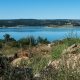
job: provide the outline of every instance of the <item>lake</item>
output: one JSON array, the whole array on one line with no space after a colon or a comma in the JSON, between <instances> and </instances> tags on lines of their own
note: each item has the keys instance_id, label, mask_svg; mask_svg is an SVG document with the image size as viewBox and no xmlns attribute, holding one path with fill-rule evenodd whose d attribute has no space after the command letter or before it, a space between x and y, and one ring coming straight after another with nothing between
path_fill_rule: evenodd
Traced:
<instances>
[{"instance_id":1,"label":"lake","mask_svg":"<svg viewBox=\"0 0 80 80\"><path fill-rule=\"evenodd\" d=\"M46 38L50 41L57 40L61 40L65 38L67 34L68 36L69 32L73 31L75 35L77 31L78 38L79 36L80 38L80 27L76 27L62 28L47 28L43 26L39 26L33 27L29 26L31 27L14 27L4 28L0 28L0 39L4 39L3 35L7 34L11 34L9 35L17 40L19 40L21 38L25 38L29 36L34 36L36 39L39 35L40 36L44 38Z\"/></svg>"}]
</instances>

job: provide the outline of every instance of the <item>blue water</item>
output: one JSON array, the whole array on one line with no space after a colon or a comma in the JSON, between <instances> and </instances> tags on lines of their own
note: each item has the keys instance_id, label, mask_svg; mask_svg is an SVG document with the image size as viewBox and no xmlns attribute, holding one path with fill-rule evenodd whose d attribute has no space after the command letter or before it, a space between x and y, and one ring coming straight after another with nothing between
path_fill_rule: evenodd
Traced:
<instances>
[{"instance_id":1,"label":"blue water","mask_svg":"<svg viewBox=\"0 0 80 80\"><path fill-rule=\"evenodd\" d=\"M75 27L63 28L47 28L43 26L38 26L36 27L19 27L13 28L15 27L7 28L0 28L0 39L4 39L3 35L7 34L11 34L9 35L17 40L19 40L21 38L25 38L29 36L34 36L36 39L39 35L40 36L44 38L46 38L50 41L57 40L61 40L65 38L67 34L68 35L71 31L72 32L73 31L75 35L77 31L78 38L79 36L80 38L80 28L79 27Z\"/></svg>"}]
</instances>

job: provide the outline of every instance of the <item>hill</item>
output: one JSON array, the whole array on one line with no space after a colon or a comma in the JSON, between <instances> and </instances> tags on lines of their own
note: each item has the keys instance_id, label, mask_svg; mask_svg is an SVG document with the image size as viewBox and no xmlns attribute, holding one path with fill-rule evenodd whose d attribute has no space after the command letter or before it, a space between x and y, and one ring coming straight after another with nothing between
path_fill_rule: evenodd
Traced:
<instances>
[{"instance_id":1,"label":"hill","mask_svg":"<svg viewBox=\"0 0 80 80\"><path fill-rule=\"evenodd\" d=\"M46 26L50 27L51 25L51 27L58 26L69 25L76 26L80 26L80 20L73 19L75 20L71 19L8 19L4 20L0 20L0 27L10 27L21 26L19 27L26 26Z\"/></svg>"}]
</instances>

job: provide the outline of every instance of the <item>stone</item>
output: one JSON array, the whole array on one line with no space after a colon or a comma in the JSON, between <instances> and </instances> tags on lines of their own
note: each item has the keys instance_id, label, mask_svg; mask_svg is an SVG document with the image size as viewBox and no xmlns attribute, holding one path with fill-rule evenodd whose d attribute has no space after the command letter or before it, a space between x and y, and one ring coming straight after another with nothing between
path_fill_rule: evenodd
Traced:
<instances>
[{"instance_id":1,"label":"stone","mask_svg":"<svg viewBox=\"0 0 80 80\"><path fill-rule=\"evenodd\" d=\"M62 55L67 54L67 53L70 54L75 54L80 52L80 44L73 44L73 45L64 50L63 49Z\"/></svg>"}]
</instances>

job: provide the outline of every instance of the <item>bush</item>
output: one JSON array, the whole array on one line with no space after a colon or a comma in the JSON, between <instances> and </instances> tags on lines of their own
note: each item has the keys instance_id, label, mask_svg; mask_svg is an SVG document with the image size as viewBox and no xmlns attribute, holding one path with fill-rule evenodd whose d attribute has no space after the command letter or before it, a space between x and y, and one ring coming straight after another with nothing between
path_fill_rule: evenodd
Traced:
<instances>
[{"instance_id":1,"label":"bush","mask_svg":"<svg viewBox=\"0 0 80 80\"><path fill-rule=\"evenodd\" d=\"M36 45L36 41L32 35L31 37L23 38L22 37L19 41L18 39L18 45L19 43L22 47L26 45L32 45L32 46Z\"/></svg>"},{"instance_id":2,"label":"bush","mask_svg":"<svg viewBox=\"0 0 80 80\"><path fill-rule=\"evenodd\" d=\"M80 39L78 38L77 33L75 33L72 31L66 35L65 39L63 39L64 43L68 46L71 46L72 44L76 44L80 43Z\"/></svg>"},{"instance_id":3,"label":"bush","mask_svg":"<svg viewBox=\"0 0 80 80\"><path fill-rule=\"evenodd\" d=\"M55 48L54 46L52 51L51 54L51 60L53 60L58 59L62 57L62 51L67 48L66 44L59 44L55 46Z\"/></svg>"},{"instance_id":4,"label":"bush","mask_svg":"<svg viewBox=\"0 0 80 80\"><path fill-rule=\"evenodd\" d=\"M46 39L48 38L43 38L39 36L37 39L37 44L40 44L38 43L42 44L46 44L51 43Z\"/></svg>"}]
</instances>

